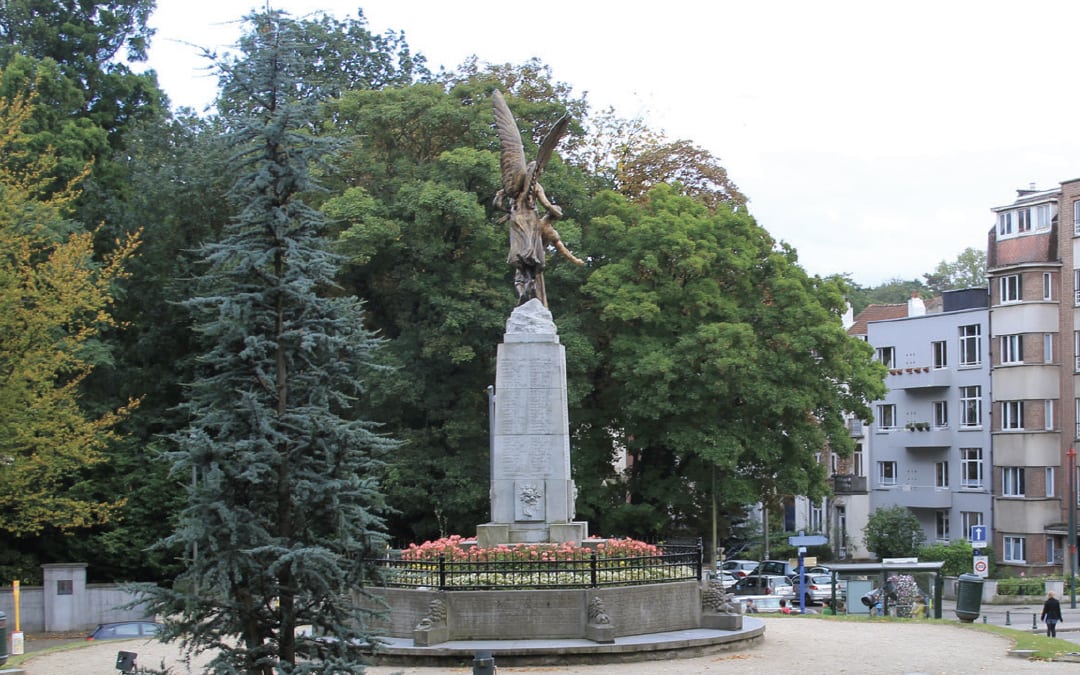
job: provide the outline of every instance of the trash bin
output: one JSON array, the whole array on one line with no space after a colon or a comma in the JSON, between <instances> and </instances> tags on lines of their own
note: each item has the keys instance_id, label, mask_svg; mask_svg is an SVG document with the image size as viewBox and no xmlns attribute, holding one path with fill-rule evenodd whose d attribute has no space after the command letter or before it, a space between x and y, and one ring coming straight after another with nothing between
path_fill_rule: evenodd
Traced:
<instances>
[{"instance_id":1,"label":"trash bin","mask_svg":"<svg viewBox=\"0 0 1080 675\"><path fill-rule=\"evenodd\" d=\"M5 665L9 657L8 635L6 614L4 612L0 612L0 665Z\"/></svg>"},{"instance_id":2,"label":"trash bin","mask_svg":"<svg viewBox=\"0 0 1080 675\"><path fill-rule=\"evenodd\" d=\"M969 574L963 574L958 577L957 584L956 616L960 621L970 623L979 617L981 606L983 579L977 575Z\"/></svg>"}]
</instances>

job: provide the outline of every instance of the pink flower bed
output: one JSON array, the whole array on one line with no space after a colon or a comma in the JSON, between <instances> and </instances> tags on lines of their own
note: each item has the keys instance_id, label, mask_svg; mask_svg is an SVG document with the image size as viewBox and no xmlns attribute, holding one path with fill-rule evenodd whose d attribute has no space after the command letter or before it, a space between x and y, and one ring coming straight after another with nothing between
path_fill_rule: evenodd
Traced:
<instances>
[{"instance_id":1,"label":"pink flower bed","mask_svg":"<svg viewBox=\"0 0 1080 675\"><path fill-rule=\"evenodd\" d=\"M541 560L564 561L587 559L595 552L600 558L609 559L658 556L662 553L657 546L629 538L610 538L593 546L585 547L572 542L557 544L551 543L502 545L492 548L478 548L475 539L466 539L457 534L434 541L427 541L420 545L412 544L402 552L402 559L412 561L433 561L444 555L448 561L534 561Z\"/></svg>"}]
</instances>

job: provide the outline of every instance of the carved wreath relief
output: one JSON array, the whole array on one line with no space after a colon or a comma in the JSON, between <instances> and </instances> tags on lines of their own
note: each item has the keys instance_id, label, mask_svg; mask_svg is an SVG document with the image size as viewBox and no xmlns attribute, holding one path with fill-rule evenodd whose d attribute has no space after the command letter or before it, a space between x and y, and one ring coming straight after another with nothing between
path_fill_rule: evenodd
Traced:
<instances>
[{"instance_id":1,"label":"carved wreath relief","mask_svg":"<svg viewBox=\"0 0 1080 675\"><path fill-rule=\"evenodd\" d=\"M516 485L516 508L515 519L519 521L541 521L545 520L544 496L544 487L542 483L519 481Z\"/></svg>"}]
</instances>

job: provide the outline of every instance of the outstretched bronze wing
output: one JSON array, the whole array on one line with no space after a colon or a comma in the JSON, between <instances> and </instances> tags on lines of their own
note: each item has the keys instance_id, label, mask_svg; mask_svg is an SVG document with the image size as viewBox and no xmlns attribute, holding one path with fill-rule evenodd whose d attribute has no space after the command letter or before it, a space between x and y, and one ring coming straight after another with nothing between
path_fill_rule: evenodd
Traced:
<instances>
[{"instance_id":1,"label":"outstretched bronze wing","mask_svg":"<svg viewBox=\"0 0 1080 675\"><path fill-rule=\"evenodd\" d=\"M499 90L495 90L492 95L495 123L501 146L501 158L502 184L504 193L513 200L525 188L524 181L526 170L526 164L520 132L503 96Z\"/></svg>"},{"instance_id":2,"label":"outstretched bronze wing","mask_svg":"<svg viewBox=\"0 0 1080 675\"><path fill-rule=\"evenodd\" d=\"M555 148L565 133L569 125L570 119L570 115L564 115L555 124L549 132L542 143L539 150L536 161L535 177L538 178L543 171Z\"/></svg>"}]
</instances>

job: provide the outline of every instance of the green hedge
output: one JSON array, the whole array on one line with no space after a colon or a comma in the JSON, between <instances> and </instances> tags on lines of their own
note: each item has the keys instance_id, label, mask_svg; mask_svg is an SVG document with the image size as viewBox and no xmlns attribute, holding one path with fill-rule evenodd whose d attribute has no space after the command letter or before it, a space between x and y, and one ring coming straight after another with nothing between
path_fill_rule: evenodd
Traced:
<instances>
[{"instance_id":1,"label":"green hedge","mask_svg":"<svg viewBox=\"0 0 1080 675\"><path fill-rule=\"evenodd\" d=\"M1045 590L1045 586L1043 578L1012 577L997 580L997 595L1020 596L1040 596L1044 594Z\"/></svg>"}]
</instances>

